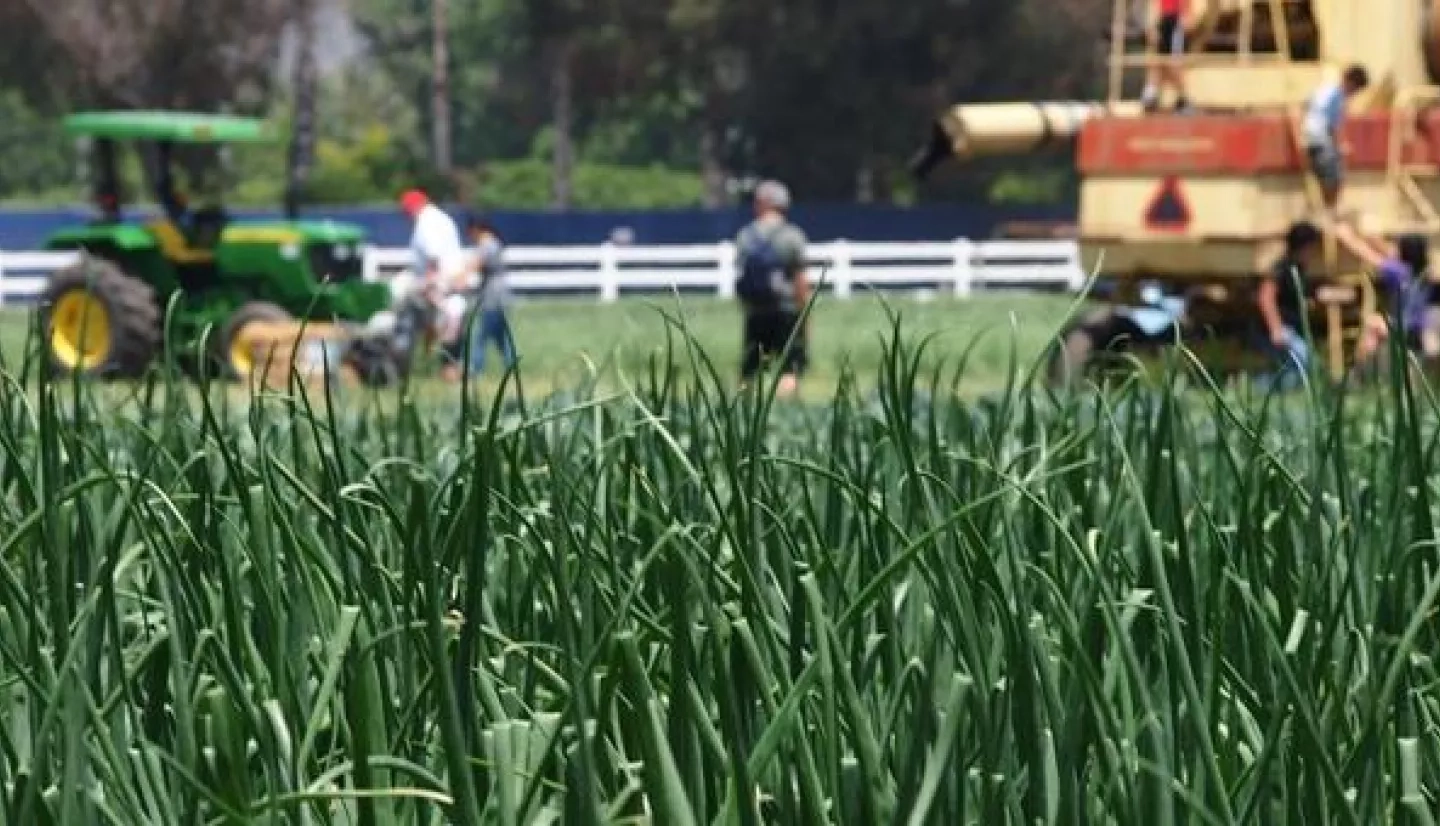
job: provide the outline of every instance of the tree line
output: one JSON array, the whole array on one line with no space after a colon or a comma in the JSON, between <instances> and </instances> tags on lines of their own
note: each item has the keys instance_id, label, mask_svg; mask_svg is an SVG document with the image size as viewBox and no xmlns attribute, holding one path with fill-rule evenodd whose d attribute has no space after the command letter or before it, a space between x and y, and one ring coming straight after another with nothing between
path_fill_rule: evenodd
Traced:
<instances>
[{"instance_id":1,"label":"tree line","mask_svg":"<svg viewBox=\"0 0 1440 826\"><path fill-rule=\"evenodd\" d=\"M179 108L273 117L293 139L286 145L233 149L227 169L232 201L277 203L288 193L308 202L388 201L399 187L419 182L454 198L507 207L653 207L730 204L757 176L781 176L806 200L898 202L938 198L1060 198L1071 181L1064 158L1010 159L950 173L918 192L905 167L935 113L955 101L1089 98L1100 93L1109 0L911 0L905 3L859 3L846 0L247 0L218 7L214 0L0 0L0 134L9 157L0 167L0 198L74 198L75 154L58 133L58 118L80 108ZM319 66L319 57L334 48L337 19L352 23L362 50L339 68ZM221 162L217 153L201 151L186 160L197 173Z\"/></svg>"}]
</instances>

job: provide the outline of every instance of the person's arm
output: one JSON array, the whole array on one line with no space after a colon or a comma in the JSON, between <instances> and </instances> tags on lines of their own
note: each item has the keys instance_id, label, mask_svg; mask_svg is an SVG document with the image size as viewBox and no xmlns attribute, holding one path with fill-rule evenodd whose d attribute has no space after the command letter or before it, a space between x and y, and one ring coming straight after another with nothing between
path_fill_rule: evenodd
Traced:
<instances>
[{"instance_id":1,"label":"person's arm","mask_svg":"<svg viewBox=\"0 0 1440 826\"><path fill-rule=\"evenodd\" d=\"M731 240L734 253L731 259L731 270L729 277L732 283L739 279L745 265L745 259L747 247L747 236L748 228L742 228Z\"/></svg>"},{"instance_id":2,"label":"person's arm","mask_svg":"<svg viewBox=\"0 0 1440 826\"><path fill-rule=\"evenodd\" d=\"M482 240L476 246L468 273L474 277L473 285L478 288L483 288L486 283L498 269L500 252L498 244L490 240Z\"/></svg>"},{"instance_id":3,"label":"person's arm","mask_svg":"<svg viewBox=\"0 0 1440 826\"><path fill-rule=\"evenodd\" d=\"M1278 346L1284 342L1284 327L1279 310L1278 301L1279 285L1274 277L1262 281L1258 291L1257 300L1258 307L1271 341Z\"/></svg>"},{"instance_id":4,"label":"person's arm","mask_svg":"<svg viewBox=\"0 0 1440 826\"><path fill-rule=\"evenodd\" d=\"M1376 280L1383 289L1395 291L1403 288L1412 277L1409 266L1396 258L1391 257L1383 260L1376 268Z\"/></svg>"},{"instance_id":5,"label":"person's arm","mask_svg":"<svg viewBox=\"0 0 1440 826\"><path fill-rule=\"evenodd\" d=\"M811 286L808 275L808 269L802 259L801 263L796 268L793 276L795 284L795 294L797 306L803 309L810 299L811 293Z\"/></svg>"},{"instance_id":6,"label":"person's arm","mask_svg":"<svg viewBox=\"0 0 1440 826\"><path fill-rule=\"evenodd\" d=\"M791 262L794 293L797 308L803 312L812 295L812 285L809 278L806 251L809 242L804 233L795 228ZM801 332L808 330L808 320Z\"/></svg>"},{"instance_id":7,"label":"person's arm","mask_svg":"<svg viewBox=\"0 0 1440 826\"><path fill-rule=\"evenodd\" d=\"M1333 231L1337 241L1354 256L1370 267L1378 269L1382 267L1389 253L1381 243L1372 242L1362 236L1349 225L1342 223L1337 223Z\"/></svg>"},{"instance_id":8,"label":"person's arm","mask_svg":"<svg viewBox=\"0 0 1440 826\"><path fill-rule=\"evenodd\" d=\"M1351 150L1350 146L1344 138L1344 129L1347 118L1348 101L1343 93L1338 96L1337 110L1332 126L1332 144L1342 156L1349 155Z\"/></svg>"},{"instance_id":9,"label":"person's arm","mask_svg":"<svg viewBox=\"0 0 1440 826\"><path fill-rule=\"evenodd\" d=\"M444 247L436 243L436 232L434 224L426 220L426 216L422 216L416 227L417 246L421 253L423 265L421 276L428 290L434 291L439 285L440 264L439 251Z\"/></svg>"},{"instance_id":10,"label":"person's arm","mask_svg":"<svg viewBox=\"0 0 1440 826\"><path fill-rule=\"evenodd\" d=\"M428 262L425 250L417 233L412 236L409 248L412 259L411 264L413 268L415 277L422 280L427 277Z\"/></svg>"},{"instance_id":11,"label":"person's arm","mask_svg":"<svg viewBox=\"0 0 1440 826\"><path fill-rule=\"evenodd\" d=\"M1405 267L1396 258L1398 252L1395 247L1382 239L1367 239L1349 226L1343 223L1336 226L1334 232L1338 242L1374 271L1376 281L1385 289L1395 289L1402 285L1407 277Z\"/></svg>"},{"instance_id":12,"label":"person's arm","mask_svg":"<svg viewBox=\"0 0 1440 826\"><path fill-rule=\"evenodd\" d=\"M418 219L412 229L409 247L415 268L415 274L418 279L426 280L429 276L431 257L429 253L430 249L425 225L422 218Z\"/></svg>"},{"instance_id":13,"label":"person's arm","mask_svg":"<svg viewBox=\"0 0 1440 826\"><path fill-rule=\"evenodd\" d=\"M502 243L497 239L492 238L487 241L482 251L483 272L486 279L501 271L503 263L504 249Z\"/></svg>"}]
</instances>

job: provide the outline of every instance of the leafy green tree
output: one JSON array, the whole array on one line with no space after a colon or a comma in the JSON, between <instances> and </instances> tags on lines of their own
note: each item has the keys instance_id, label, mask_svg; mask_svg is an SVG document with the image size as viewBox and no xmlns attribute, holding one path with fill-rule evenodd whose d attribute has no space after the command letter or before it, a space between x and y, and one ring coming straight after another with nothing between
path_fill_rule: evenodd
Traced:
<instances>
[{"instance_id":1,"label":"leafy green tree","mask_svg":"<svg viewBox=\"0 0 1440 826\"><path fill-rule=\"evenodd\" d=\"M15 89L0 90L0 144L6 147L6 162L0 165L0 196L26 199L41 196L53 199L73 200L80 192L78 159L70 141L66 139L55 119L38 114Z\"/></svg>"},{"instance_id":2,"label":"leafy green tree","mask_svg":"<svg viewBox=\"0 0 1440 826\"><path fill-rule=\"evenodd\" d=\"M1096 96L1104 75L1099 43L1108 22L1109 0L914 0L905 4L841 3L830 0L449 0L446 68L455 179L437 174L432 116L432 0L313 0L345 5L367 42L359 64L316 80L314 162L307 199L391 200L399 187L419 183L446 195L493 205L599 206L727 202L759 174L785 178L802 200L912 201L922 198L1058 199L1074 188L1068 157L1006 159L948 170L918 192L905 174L905 164L940 109L954 102ZM268 113L289 125L299 82L274 70L282 34L312 0L252 0L216 15L210 0L15 0L0 4L0 112L11 133L49 135L58 114L78 106L163 106ZM23 169L0 170L0 195L52 190L74 179L53 148L64 142L46 140L10 151L27 153ZM283 149L237 149L238 195L277 204L288 170Z\"/></svg>"}]
</instances>

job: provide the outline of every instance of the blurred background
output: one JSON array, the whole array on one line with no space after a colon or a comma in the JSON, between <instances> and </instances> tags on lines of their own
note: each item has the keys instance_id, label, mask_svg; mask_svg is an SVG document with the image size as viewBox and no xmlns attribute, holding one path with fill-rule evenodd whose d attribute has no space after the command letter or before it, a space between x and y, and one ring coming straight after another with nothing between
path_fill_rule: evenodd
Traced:
<instances>
[{"instance_id":1,"label":"blurred background","mask_svg":"<svg viewBox=\"0 0 1440 826\"><path fill-rule=\"evenodd\" d=\"M400 189L420 184L454 208L485 208L515 244L708 242L737 226L749 187L761 176L786 180L798 201L795 217L816 240L922 240L988 236L1005 223L1064 221L1074 214L1073 165L1065 153L953 166L918 187L905 168L939 110L953 101L1090 99L1100 94L1109 4L1101 0L345 0L0 0L0 249L32 249L45 233L84 214L83 167L58 122L65 113L90 108L182 109L268 116L286 138L272 145L196 150L183 160L192 193L219 188L238 213L274 214L291 192L308 211L363 223L378 244L402 243L409 229L392 205ZM126 171L137 192L144 169Z\"/></svg>"}]
</instances>

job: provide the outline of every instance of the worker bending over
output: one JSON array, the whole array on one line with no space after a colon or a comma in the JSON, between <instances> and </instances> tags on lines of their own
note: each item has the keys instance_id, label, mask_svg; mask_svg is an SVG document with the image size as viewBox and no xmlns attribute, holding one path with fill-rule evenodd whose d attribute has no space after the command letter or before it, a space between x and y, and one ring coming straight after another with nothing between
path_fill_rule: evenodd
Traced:
<instances>
[{"instance_id":1,"label":"worker bending over","mask_svg":"<svg viewBox=\"0 0 1440 826\"><path fill-rule=\"evenodd\" d=\"M416 277L421 280L421 295L433 312L434 335L442 345L452 345L459 336L468 305L465 295L472 279L471 267L455 221L420 190L409 190L402 195L401 207L414 223L410 247Z\"/></svg>"}]
</instances>

